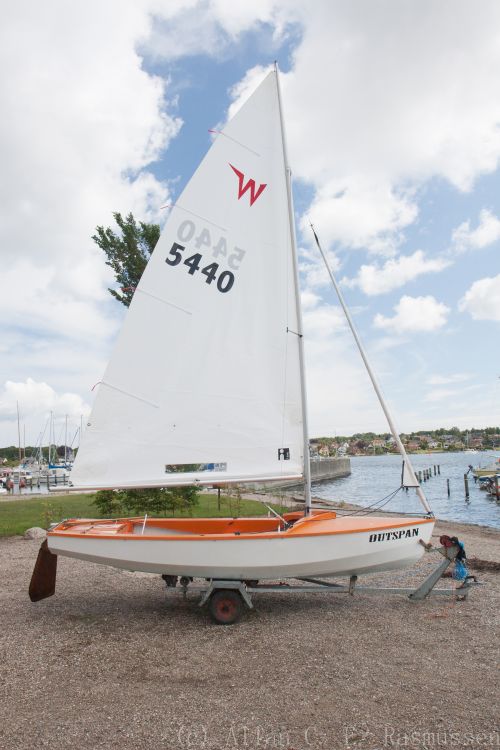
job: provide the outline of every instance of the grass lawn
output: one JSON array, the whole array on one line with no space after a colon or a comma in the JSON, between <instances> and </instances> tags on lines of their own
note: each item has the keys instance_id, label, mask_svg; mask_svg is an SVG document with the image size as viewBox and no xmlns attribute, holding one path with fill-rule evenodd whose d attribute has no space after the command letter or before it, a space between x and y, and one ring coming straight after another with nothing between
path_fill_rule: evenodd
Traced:
<instances>
[{"instance_id":1,"label":"grass lawn","mask_svg":"<svg viewBox=\"0 0 500 750\"><path fill-rule=\"evenodd\" d=\"M58 521L64 518L94 518L99 517L99 511L92 503L94 495L90 494L71 494L69 495L49 495L5 501L0 502L0 536L10 536L23 534L26 529L35 526L47 528L50 523ZM261 515L267 513L267 509L260 502L248 500L241 500L221 495L221 507L219 511L217 496L212 494L200 494L199 503L192 511L191 515L198 517L232 516L247 515ZM176 513L176 516L189 515L188 513Z\"/></svg>"}]
</instances>

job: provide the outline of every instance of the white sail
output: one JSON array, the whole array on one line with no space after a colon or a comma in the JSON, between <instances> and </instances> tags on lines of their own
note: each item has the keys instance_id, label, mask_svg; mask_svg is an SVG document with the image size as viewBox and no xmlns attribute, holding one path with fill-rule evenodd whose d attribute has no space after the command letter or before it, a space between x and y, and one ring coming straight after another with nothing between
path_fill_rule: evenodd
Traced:
<instances>
[{"instance_id":1,"label":"white sail","mask_svg":"<svg viewBox=\"0 0 500 750\"><path fill-rule=\"evenodd\" d=\"M72 473L73 484L93 488L162 486L201 483L207 484L303 477L304 445L296 297L276 71L272 71L217 138L171 212L160 239L136 291L97 396Z\"/></svg>"}]
</instances>

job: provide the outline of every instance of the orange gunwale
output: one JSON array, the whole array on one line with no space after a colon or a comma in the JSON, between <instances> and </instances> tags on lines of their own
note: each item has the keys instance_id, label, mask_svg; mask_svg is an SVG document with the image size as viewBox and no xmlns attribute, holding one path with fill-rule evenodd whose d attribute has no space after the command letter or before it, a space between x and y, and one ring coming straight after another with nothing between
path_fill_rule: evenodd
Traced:
<instances>
[{"instance_id":1,"label":"orange gunwale","mask_svg":"<svg viewBox=\"0 0 500 750\"><path fill-rule=\"evenodd\" d=\"M104 519L69 519L48 532L48 536L102 539L165 541L209 541L250 539L255 541L257 534L260 539L286 539L382 531L436 522L434 518L408 518L400 517L363 519L363 525L357 526L358 519L351 517L336 517L335 513L328 511L324 514L318 514L298 522L285 531L265 530L265 526L276 525L276 520L272 518L248 518L235 519L231 518L195 519L149 518L146 525L175 528L181 530L180 534L162 534L134 533L134 527L143 523L144 517L108 520ZM201 531L203 527L221 526L225 522L226 527L242 525L258 527L252 530L215 532L209 530ZM195 532L185 531L185 526L198 526ZM83 531L71 531L77 523ZM94 525L103 529L99 531L90 531ZM120 533L119 529L128 525L128 530ZM285 514L285 518L294 516L298 514ZM303 524L308 530L301 531ZM116 527L114 534L110 527ZM106 532L106 525L110 531Z\"/></svg>"}]
</instances>

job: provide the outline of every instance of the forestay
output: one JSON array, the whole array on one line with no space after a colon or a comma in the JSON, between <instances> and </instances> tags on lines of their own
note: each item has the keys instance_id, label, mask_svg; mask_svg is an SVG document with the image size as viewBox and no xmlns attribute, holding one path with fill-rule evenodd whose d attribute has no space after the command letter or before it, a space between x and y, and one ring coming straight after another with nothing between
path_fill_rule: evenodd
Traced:
<instances>
[{"instance_id":1,"label":"forestay","mask_svg":"<svg viewBox=\"0 0 500 750\"><path fill-rule=\"evenodd\" d=\"M72 474L73 484L93 488L136 487L301 478L304 466L303 418L300 393L299 344L295 286L276 72L272 71L219 135L171 212L160 239L136 291L97 396Z\"/></svg>"}]
</instances>

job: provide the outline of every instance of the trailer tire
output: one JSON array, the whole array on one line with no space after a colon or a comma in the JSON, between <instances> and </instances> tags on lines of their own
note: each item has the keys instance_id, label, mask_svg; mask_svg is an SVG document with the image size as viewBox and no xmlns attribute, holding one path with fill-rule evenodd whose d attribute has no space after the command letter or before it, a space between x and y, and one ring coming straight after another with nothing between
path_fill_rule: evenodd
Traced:
<instances>
[{"instance_id":1,"label":"trailer tire","mask_svg":"<svg viewBox=\"0 0 500 750\"><path fill-rule=\"evenodd\" d=\"M225 625L235 624L240 619L243 612L243 601L239 592L229 589L222 589L215 592L211 597L209 603L209 612L212 619L216 624Z\"/></svg>"}]
</instances>

